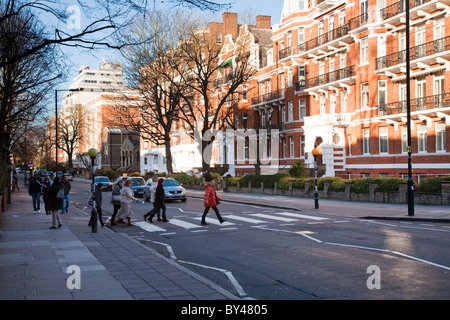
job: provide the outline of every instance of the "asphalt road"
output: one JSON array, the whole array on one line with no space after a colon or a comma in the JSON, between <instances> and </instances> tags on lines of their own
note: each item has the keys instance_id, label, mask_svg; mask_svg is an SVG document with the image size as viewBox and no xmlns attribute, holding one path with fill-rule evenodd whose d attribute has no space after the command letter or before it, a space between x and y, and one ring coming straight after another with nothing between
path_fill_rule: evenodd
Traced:
<instances>
[{"instance_id":1,"label":"asphalt road","mask_svg":"<svg viewBox=\"0 0 450 320\"><path fill-rule=\"evenodd\" d=\"M167 203L169 223L156 222L152 224L143 221L142 215L152 208L152 204L139 202L132 205L134 213L133 228L122 225L111 228L118 232L124 232L168 257L210 279L224 288L245 299L272 300L325 299L450 299L450 228L449 224L392 221L384 222L358 219L335 215L319 215L311 211L292 211L241 204L223 202L219 206L222 215L229 220L220 225L211 209L208 218L209 226L200 226L203 203L202 199L188 198L186 203L175 202ZM86 204L89 197L89 185L73 181L73 191L71 195L72 210L82 210L89 216L91 208ZM112 210L110 202L110 192L104 192L103 209L107 218ZM352 203L352 209L357 210L358 204Z\"/></svg>"}]
</instances>

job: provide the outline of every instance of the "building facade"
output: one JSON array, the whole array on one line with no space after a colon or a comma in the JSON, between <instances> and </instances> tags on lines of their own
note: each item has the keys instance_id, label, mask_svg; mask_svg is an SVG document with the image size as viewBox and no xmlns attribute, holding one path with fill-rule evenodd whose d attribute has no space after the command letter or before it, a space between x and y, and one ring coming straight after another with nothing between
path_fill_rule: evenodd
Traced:
<instances>
[{"instance_id":1,"label":"building facade","mask_svg":"<svg viewBox=\"0 0 450 320\"><path fill-rule=\"evenodd\" d=\"M116 163L110 163L111 158L109 153L105 154L106 150L102 147L109 145L108 136L104 134L105 128L114 127L122 127L127 121L126 117L127 113L122 111L122 109L139 102L139 94L135 91L128 89L124 84L122 67L117 63L102 61L97 70L92 69L88 66L81 66L78 74L72 82L69 89L74 91L68 91L64 94L63 99L61 114L64 115L65 110L69 110L74 106L79 106L84 119L84 128L82 134L82 138L79 142L74 153L74 157L77 153L82 154L86 152L91 148L96 148L99 154L98 159L98 168L102 169L103 164L108 164L106 168L116 167ZM73 163L76 165L83 165L79 163Z\"/></svg>"},{"instance_id":2,"label":"building facade","mask_svg":"<svg viewBox=\"0 0 450 320\"><path fill-rule=\"evenodd\" d=\"M254 128L278 129L279 133L279 170L288 169L296 160L302 160L308 167L313 167L312 149L317 148L320 153L318 161L326 167L325 175L352 178L367 176L407 176L406 113L406 61L405 10L404 1L334 0L285 0L280 24L272 26L272 49L267 51L267 65L259 69L249 84L249 90L256 92L251 99L251 108L257 121L253 121ZM429 1L431 0L410 1L410 66L412 154L413 169L416 180L428 175L450 174L450 137L448 133L450 121L450 21L449 0ZM240 167L236 165L236 176L254 172L251 165Z\"/></svg>"}]
</instances>

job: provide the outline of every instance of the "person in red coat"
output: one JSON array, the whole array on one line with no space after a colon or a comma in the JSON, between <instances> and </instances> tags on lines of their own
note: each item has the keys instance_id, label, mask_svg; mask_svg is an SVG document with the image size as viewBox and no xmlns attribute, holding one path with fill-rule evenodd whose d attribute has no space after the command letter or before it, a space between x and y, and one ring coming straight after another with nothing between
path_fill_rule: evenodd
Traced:
<instances>
[{"instance_id":1,"label":"person in red coat","mask_svg":"<svg viewBox=\"0 0 450 320\"><path fill-rule=\"evenodd\" d=\"M226 219L222 218L217 207L217 206L222 199L218 196L217 195L214 188L214 180L210 181L212 182L205 182L204 186L205 188L205 193L204 204L205 208L202 216L201 225L208 225L205 220L206 216L209 211L210 208L212 208L216 214L216 215L221 224L222 223L226 221Z\"/></svg>"}]
</instances>

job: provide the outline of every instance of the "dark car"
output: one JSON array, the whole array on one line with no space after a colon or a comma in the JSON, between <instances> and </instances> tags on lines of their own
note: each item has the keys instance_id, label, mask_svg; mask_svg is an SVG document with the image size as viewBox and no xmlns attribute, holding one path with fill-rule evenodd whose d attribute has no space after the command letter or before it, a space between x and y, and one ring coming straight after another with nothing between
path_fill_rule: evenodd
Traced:
<instances>
[{"instance_id":1,"label":"dark car","mask_svg":"<svg viewBox=\"0 0 450 320\"><path fill-rule=\"evenodd\" d=\"M98 176L94 178L95 187L98 183L102 183L103 185L103 190L108 191L112 191L113 185L110 181L108 177L104 176Z\"/></svg>"}]
</instances>

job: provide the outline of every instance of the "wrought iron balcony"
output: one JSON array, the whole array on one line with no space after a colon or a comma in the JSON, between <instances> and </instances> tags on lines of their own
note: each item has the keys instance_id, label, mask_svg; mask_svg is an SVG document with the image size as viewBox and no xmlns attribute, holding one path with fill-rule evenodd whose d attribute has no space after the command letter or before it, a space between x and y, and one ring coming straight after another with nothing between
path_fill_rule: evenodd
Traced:
<instances>
[{"instance_id":1,"label":"wrought iron balcony","mask_svg":"<svg viewBox=\"0 0 450 320\"><path fill-rule=\"evenodd\" d=\"M435 95L412 99L410 103L411 112L422 111L436 109L446 108L450 108L450 93L443 93ZM385 116L401 114L407 112L407 100L402 100L404 101L399 101L377 106L379 116Z\"/></svg>"},{"instance_id":2,"label":"wrought iron balcony","mask_svg":"<svg viewBox=\"0 0 450 320\"><path fill-rule=\"evenodd\" d=\"M418 59L421 58L439 53L450 50L450 36L443 38L432 41L410 48L410 60ZM396 65L401 64L406 62L406 50L402 50L376 59L376 69L382 69L391 67Z\"/></svg>"},{"instance_id":3,"label":"wrought iron balcony","mask_svg":"<svg viewBox=\"0 0 450 320\"><path fill-rule=\"evenodd\" d=\"M273 102L284 99L284 95L285 91L284 89L281 89L276 91L257 96L252 98L251 101L252 106L267 103Z\"/></svg>"},{"instance_id":4,"label":"wrought iron balcony","mask_svg":"<svg viewBox=\"0 0 450 320\"><path fill-rule=\"evenodd\" d=\"M406 7L405 0L401 0L384 8L380 10L381 19L385 20L404 12ZM412 9L423 4L427 2L430 2L432 0L409 0L409 8Z\"/></svg>"},{"instance_id":5,"label":"wrought iron balcony","mask_svg":"<svg viewBox=\"0 0 450 320\"><path fill-rule=\"evenodd\" d=\"M305 80L305 89L307 89L326 84L341 80L355 76L355 65L351 66L334 71L312 78L308 79Z\"/></svg>"}]
</instances>

